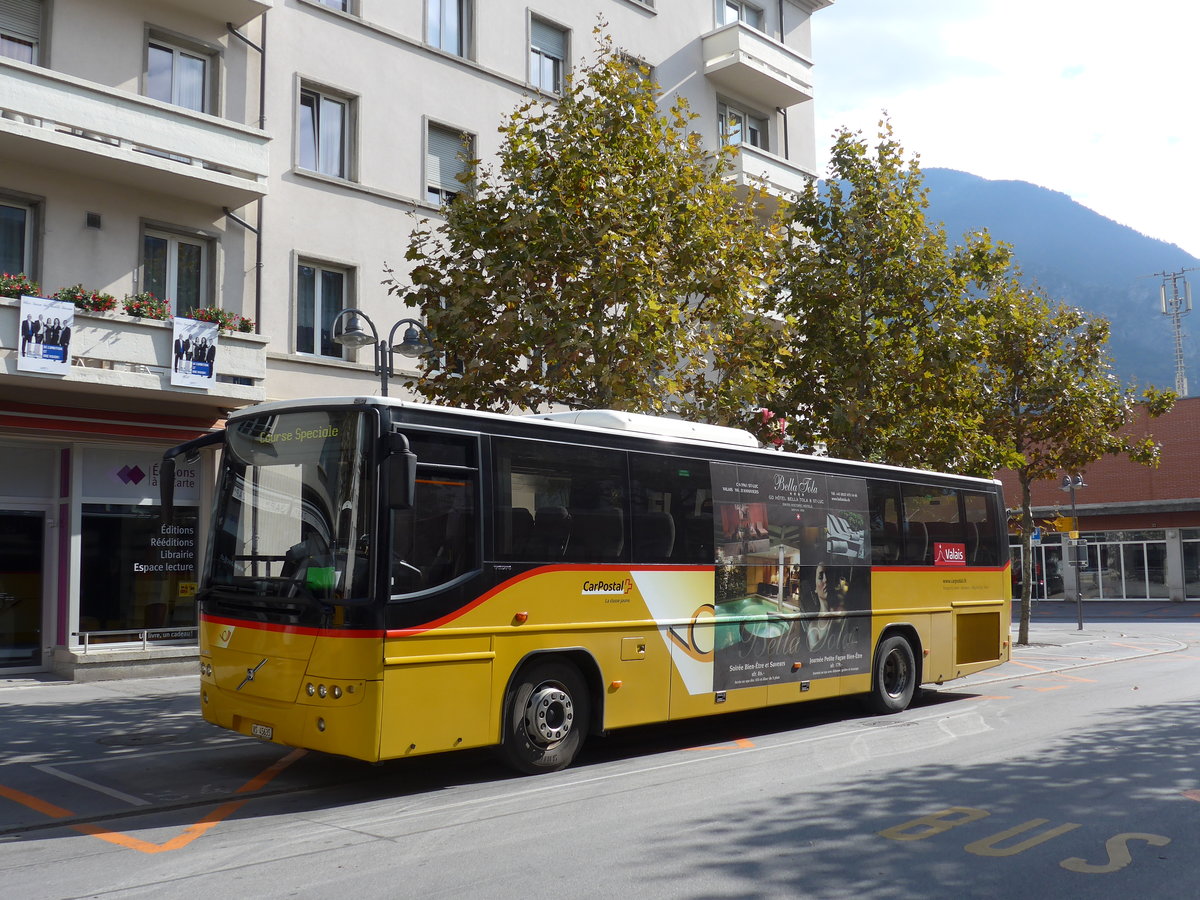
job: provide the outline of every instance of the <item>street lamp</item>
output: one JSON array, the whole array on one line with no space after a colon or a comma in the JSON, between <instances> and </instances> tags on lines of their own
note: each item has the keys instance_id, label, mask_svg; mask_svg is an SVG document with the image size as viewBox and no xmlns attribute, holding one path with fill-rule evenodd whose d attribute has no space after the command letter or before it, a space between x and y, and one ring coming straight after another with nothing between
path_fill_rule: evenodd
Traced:
<instances>
[{"instance_id":1,"label":"street lamp","mask_svg":"<svg viewBox=\"0 0 1200 900\"><path fill-rule=\"evenodd\" d=\"M1075 579L1077 614L1078 630L1083 630L1082 595L1080 576L1080 569L1086 564L1086 545L1079 538L1079 522L1077 514L1075 493L1077 489L1086 487L1082 475L1077 473L1073 476L1067 475L1062 476L1061 490L1070 493L1073 529L1070 533L1070 563L1075 569ZM1082 548L1085 555L1083 561L1079 557L1079 552Z\"/></svg>"},{"instance_id":2,"label":"street lamp","mask_svg":"<svg viewBox=\"0 0 1200 900\"><path fill-rule=\"evenodd\" d=\"M428 331L418 320L410 318L401 319L393 325L386 340L381 340L375 324L364 312L356 308L346 308L339 312L331 324L334 342L353 350L371 344L374 350L374 373L380 377L381 396L388 397L388 382L394 371L393 359L396 352L407 358L416 358L433 351L434 345ZM403 326L407 326L400 342L396 343L396 333ZM338 329L345 319L345 327ZM364 330L364 322L369 331Z\"/></svg>"}]
</instances>

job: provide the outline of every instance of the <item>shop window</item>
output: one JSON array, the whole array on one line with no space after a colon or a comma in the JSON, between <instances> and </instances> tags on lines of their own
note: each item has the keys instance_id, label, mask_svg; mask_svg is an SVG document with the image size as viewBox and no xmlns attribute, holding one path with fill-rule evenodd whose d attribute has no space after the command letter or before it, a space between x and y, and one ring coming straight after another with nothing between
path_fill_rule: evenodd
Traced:
<instances>
[{"instance_id":1,"label":"shop window","mask_svg":"<svg viewBox=\"0 0 1200 900\"><path fill-rule=\"evenodd\" d=\"M172 524L164 523L157 507L122 504L85 503L82 507L79 632L125 631L159 628L158 638L190 638L196 622L195 594L197 578L198 517L196 508L176 507ZM89 637L89 643L130 641L130 634ZM185 629L174 634L170 629Z\"/></svg>"}]
</instances>

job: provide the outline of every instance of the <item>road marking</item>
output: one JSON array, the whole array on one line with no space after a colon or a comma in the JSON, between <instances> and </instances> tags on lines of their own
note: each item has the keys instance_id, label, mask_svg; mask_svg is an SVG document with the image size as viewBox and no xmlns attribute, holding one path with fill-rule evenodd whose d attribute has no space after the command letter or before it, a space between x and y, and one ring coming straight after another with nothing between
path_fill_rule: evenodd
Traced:
<instances>
[{"instance_id":1,"label":"road marking","mask_svg":"<svg viewBox=\"0 0 1200 900\"><path fill-rule=\"evenodd\" d=\"M199 821L186 827L182 833L161 844L145 841L127 834L110 830L94 824L84 823L68 826L74 830L118 846L149 854L173 851L186 846L237 811L252 798L247 797L222 804ZM234 794L246 794L259 790L308 752L302 749L297 749L283 757L235 790ZM0 785L0 795L35 811L56 819L76 817L74 813L26 793Z\"/></svg>"},{"instance_id":2,"label":"road marking","mask_svg":"<svg viewBox=\"0 0 1200 900\"><path fill-rule=\"evenodd\" d=\"M1057 677L1073 681L1087 683L1095 683L1095 680L1078 676L1071 675L1060 672L1051 672L1050 674Z\"/></svg>"},{"instance_id":3,"label":"road marking","mask_svg":"<svg viewBox=\"0 0 1200 900\"><path fill-rule=\"evenodd\" d=\"M150 805L150 801L122 792L71 774L59 771L56 767L50 764L32 766L36 769L80 786L94 790L135 806L145 806Z\"/></svg>"},{"instance_id":4,"label":"road marking","mask_svg":"<svg viewBox=\"0 0 1200 900\"><path fill-rule=\"evenodd\" d=\"M726 743L726 744L685 748L687 752L701 751L724 750L739 748L746 749L751 749L756 746L753 742L747 739L736 739L732 744Z\"/></svg>"},{"instance_id":5,"label":"road marking","mask_svg":"<svg viewBox=\"0 0 1200 900\"><path fill-rule=\"evenodd\" d=\"M1017 685L1017 689L1030 690L1041 692L1048 692L1066 689L1068 685L1057 685L1042 687L1037 687L1022 685Z\"/></svg>"}]
</instances>

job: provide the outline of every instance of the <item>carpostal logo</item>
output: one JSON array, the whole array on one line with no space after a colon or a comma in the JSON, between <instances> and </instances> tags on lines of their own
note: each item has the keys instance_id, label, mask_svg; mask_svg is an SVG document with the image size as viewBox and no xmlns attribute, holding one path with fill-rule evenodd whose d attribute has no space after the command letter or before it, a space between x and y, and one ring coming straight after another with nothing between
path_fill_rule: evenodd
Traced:
<instances>
[{"instance_id":1,"label":"carpostal logo","mask_svg":"<svg viewBox=\"0 0 1200 900\"><path fill-rule=\"evenodd\" d=\"M582 595L624 596L632 592L633 586L632 578L627 577L623 580L615 581L584 581L582 588Z\"/></svg>"},{"instance_id":2,"label":"carpostal logo","mask_svg":"<svg viewBox=\"0 0 1200 900\"><path fill-rule=\"evenodd\" d=\"M966 566L965 544L955 543L934 543L934 565L939 566Z\"/></svg>"}]
</instances>

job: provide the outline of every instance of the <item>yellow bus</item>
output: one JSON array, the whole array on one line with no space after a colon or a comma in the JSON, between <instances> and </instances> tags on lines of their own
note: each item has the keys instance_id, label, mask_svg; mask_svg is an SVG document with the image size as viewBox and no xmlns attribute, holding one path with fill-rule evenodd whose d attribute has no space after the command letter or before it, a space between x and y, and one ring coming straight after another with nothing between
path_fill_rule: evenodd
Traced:
<instances>
[{"instance_id":1,"label":"yellow bus","mask_svg":"<svg viewBox=\"0 0 1200 900\"><path fill-rule=\"evenodd\" d=\"M208 551L199 592L201 707L208 722L264 740L372 761L492 745L521 772L553 771L571 764L586 737L630 726L848 695L862 695L877 713L903 711L921 684L940 683L1004 663L1009 658L1010 574L1002 493L995 482L761 449L749 434L733 429L605 410L523 417L455 410L382 397L275 402L232 414L224 431L167 451L162 482L169 486L175 458L213 442L222 446Z\"/></svg>"}]
</instances>

